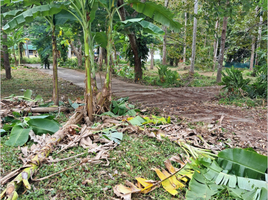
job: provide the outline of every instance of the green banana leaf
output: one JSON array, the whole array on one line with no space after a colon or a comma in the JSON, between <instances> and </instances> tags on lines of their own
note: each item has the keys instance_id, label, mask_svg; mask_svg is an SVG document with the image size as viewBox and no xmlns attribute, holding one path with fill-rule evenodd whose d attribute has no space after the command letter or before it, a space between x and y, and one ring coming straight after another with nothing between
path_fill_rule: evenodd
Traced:
<instances>
[{"instance_id":1,"label":"green banana leaf","mask_svg":"<svg viewBox=\"0 0 268 200\"><path fill-rule=\"evenodd\" d=\"M34 6L34 7L27 10L16 16L6 24L5 25L3 28L3 30L8 32L13 30L16 28L32 21L37 17L44 16L42 17L49 16L59 13L65 6L64 4L53 4L54 3L50 4L37 6Z\"/></svg>"},{"instance_id":2,"label":"green banana leaf","mask_svg":"<svg viewBox=\"0 0 268 200\"><path fill-rule=\"evenodd\" d=\"M12 128L11 133L9 138L10 139L6 141L5 144L9 146L21 146L25 144L28 140L29 136L29 132L31 131L31 128L24 129L23 127L19 125L16 125Z\"/></svg>"},{"instance_id":3,"label":"green banana leaf","mask_svg":"<svg viewBox=\"0 0 268 200\"><path fill-rule=\"evenodd\" d=\"M107 46L107 36L105 32L97 32L94 34L92 35L95 36L94 38L97 44L99 44L102 48L106 48Z\"/></svg>"},{"instance_id":4,"label":"green banana leaf","mask_svg":"<svg viewBox=\"0 0 268 200\"><path fill-rule=\"evenodd\" d=\"M137 11L137 12L142 13L147 16L151 18L157 22L168 27L176 32L179 32L182 26L180 23L173 20L174 14L173 14L166 8L153 2L147 2L143 3L139 1L135 0L133 1L127 1L133 6L131 7Z\"/></svg>"},{"instance_id":5,"label":"green banana leaf","mask_svg":"<svg viewBox=\"0 0 268 200\"><path fill-rule=\"evenodd\" d=\"M53 134L59 130L60 125L56 122L52 120L46 119L32 119L27 122L33 130L35 134L39 135L49 133L49 134Z\"/></svg>"},{"instance_id":6,"label":"green banana leaf","mask_svg":"<svg viewBox=\"0 0 268 200\"><path fill-rule=\"evenodd\" d=\"M218 154L218 159L217 161L220 167L228 171L228 174L232 174L238 176L264 180L265 176L265 172L267 168L267 157L256 153L252 151L245 150L245 149L236 148L234 149L226 149L222 151Z\"/></svg>"},{"instance_id":7,"label":"green banana leaf","mask_svg":"<svg viewBox=\"0 0 268 200\"><path fill-rule=\"evenodd\" d=\"M119 143L121 142L123 138L123 134L122 132L118 132L118 131L114 129L109 129L111 130L102 131L104 132L103 137L105 137L105 138L113 141L117 143L117 144L121 144Z\"/></svg>"},{"instance_id":8,"label":"green banana leaf","mask_svg":"<svg viewBox=\"0 0 268 200\"><path fill-rule=\"evenodd\" d=\"M162 29L152 23L145 20L142 19L144 18L132 18L134 19L130 19L123 21L120 22L124 24L125 24L125 25L133 23L134 27L136 22L137 23L140 24L143 28L143 30L149 33L156 34L164 35L165 33Z\"/></svg>"},{"instance_id":9,"label":"green banana leaf","mask_svg":"<svg viewBox=\"0 0 268 200\"><path fill-rule=\"evenodd\" d=\"M197 159L198 167L194 166L195 172L189 184L189 188L186 193L186 199L210 199L217 198L217 195L227 192L229 197L233 197L234 199L253 200L265 200L267 197L267 183L264 179L264 173L266 169L267 164L267 157L248 150L242 149L226 149L222 151L218 154L218 159L212 161L208 159L202 158ZM255 176L249 179L248 175ZM244 175L245 177L237 176L240 174ZM254 165L249 163L254 161ZM264 180L260 180L261 177Z\"/></svg>"}]
</instances>

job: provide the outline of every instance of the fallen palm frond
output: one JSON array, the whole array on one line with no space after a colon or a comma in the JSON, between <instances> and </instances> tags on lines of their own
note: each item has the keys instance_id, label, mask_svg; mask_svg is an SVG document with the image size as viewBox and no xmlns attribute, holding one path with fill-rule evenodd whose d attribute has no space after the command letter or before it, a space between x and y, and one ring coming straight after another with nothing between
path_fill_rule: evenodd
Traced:
<instances>
[{"instance_id":1,"label":"fallen palm frond","mask_svg":"<svg viewBox=\"0 0 268 200\"><path fill-rule=\"evenodd\" d=\"M53 149L65 136L68 132L69 128L74 124L78 123L82 119L83 115L80 113L75 113L65 125L50 138L49 139L46 143L35 155L31 155L31 157L30 161L26 164L25 168L22 169L12 174L17 177L12 181L8 183L6 189L1 193L0 197L1 199L5 197L8 199L10 199L14 200L18 198L18 195L16 191L21 185L22 184L28 189L32 188L31 187L28 181L29 178L33 176L36 172L38 168L46 159ZM7 180L5 177L1 180L1 184L2 184L8 181L11 177L9 175Z\"/></svg>"}]
</instances>

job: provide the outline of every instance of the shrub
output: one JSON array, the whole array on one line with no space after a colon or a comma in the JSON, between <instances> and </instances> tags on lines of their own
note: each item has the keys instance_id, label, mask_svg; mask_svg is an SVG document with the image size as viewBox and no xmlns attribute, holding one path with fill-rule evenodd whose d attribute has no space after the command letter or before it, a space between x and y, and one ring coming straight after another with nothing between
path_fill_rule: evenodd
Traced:
<instances>
[{"instance_id":1,"label":"shrub","mask_svg":"<svg viewBox=\"0 0 268 200\"><path fill-rule=\"evenodd\" d=\"M23 57L21 63L34 64L40 64L41 62L41 61L40 57L32 57L26 58L28 57Z\"/></svg>"},{"instance_id":2,"label":"shrub","mask_svg":"<svg viewBox=\"0 0 268 200\"><path fill-rule=\"evenodd\" d=\"M159 78L162 83L169 83L167 84L171 85L176 83L178 78L179 78L179 75L177 71L173 71L168 68L168 66L164 65L161 65L157 66Z\"/></svg>"},{"instance_id":3,"label":"shrub","mask_svg":"<svg viewBox=\"0 0 268 200\"><path fill-rule=\"evenodd\" d=\"M222 82L218 84L220 85L224 85L223 89L227 89L229 94L237 96L241 96L241 90L245 91L248 84L249 84L250 80L251 79L244 79L240 70L236 69L232 66L232 68L227 68L226 71L227 74L226 75L223 71L222 74L223 75Z\"/></svg>"},{"instance_id":4,"label":"shrub","mask_svg":"<svg viewBox=\"0 0 268 200\"><path fill-rule=\"evenodd\" d=\"M134 72L133 68L128 66L129 65L122 65L120 66L116 66L114 67L114 71L118 76L125 77L131 79L135 78L134 77Z\"/></svg>"},{"instance_id":5,"label":"shrub","mask_svg":"<svg viewBox=\"0 0 268 200\"><path fill-rule=\"evenodd\" d=\"M250 98L254 98L258 97L265 98L267 97L267 65L262 65L264 66L256 66L255 68L255 72L257 77L256 81L252 84L247 86L246 89L247 92Z\"/></svg>"}]
</instances>

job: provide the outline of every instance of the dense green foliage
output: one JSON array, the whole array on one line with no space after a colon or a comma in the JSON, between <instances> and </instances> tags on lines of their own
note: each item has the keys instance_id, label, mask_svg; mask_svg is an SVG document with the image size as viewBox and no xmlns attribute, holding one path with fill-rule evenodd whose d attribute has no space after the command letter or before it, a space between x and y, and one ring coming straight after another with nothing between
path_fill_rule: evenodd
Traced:
<instances>
[{"instance_id":1,"label":"dense green foliage","mask_svg":"<svg viewBox=\"0 0 268 200\"><path fill-rule=\"evenodd\" d=\"M255 71L257 78L253 83L249 83L252 81L249 79L244 79L241 70L237 69L233 67L229 69L227 67L226 71L226 75L223 71L223 77L222 82L219 84L225 86L222 88L227 90L227 94L230 96L236 97L247 96L253 99L254 98L258 97L262 98L266 98L267 96L267 67L265 66L257 66L255 70Z\"/></svg>"},{"instance_id":2,"label":"dense green foliage","mask_svg":"<svg viewBox=\"0 0 268 200\"><path fill-rule=\"evenodd\" d=\"M250 98L254 98L258 97L265 98L266 100L267 96L267 65L262 65L264 66L257 66L255 67L255 71L256 75L255 76L257 77L256 81L252 84L247 86L246 90Z\"/></svg>"},{"instance_id":3,"label":"dense green foliage","mask_svg":"<svg viewBox=\"0 0 268 200\"><path fill-rule=\"evenodd\" d=\"M179 75L177 71L173 71L168 68L168 66L163 65L159 65L157 66L159 78L162 83L165 83L169 85L176 84L176 83L179 79Z\"/></svg>"},{"instance_id":4,"label":"dense green foliage","mask_svg":"<svg viewBox=\"0 0 268 200\"><path fill-rule=\"evenodd\" d=\"M242 73L239 69L235 69L234 67L230 68L226 68L225 73L226 71L226 75L223 71L222 74L223 76L222 81L220 84L220 85L224 85L223 89L227 89L228 90L228 94L233 95L238 95L238 96L242 95L241 92L241 90L246 90L246 86L249 84L250 80L251 79L244 79Z\"/></svg>"}]
</instances>

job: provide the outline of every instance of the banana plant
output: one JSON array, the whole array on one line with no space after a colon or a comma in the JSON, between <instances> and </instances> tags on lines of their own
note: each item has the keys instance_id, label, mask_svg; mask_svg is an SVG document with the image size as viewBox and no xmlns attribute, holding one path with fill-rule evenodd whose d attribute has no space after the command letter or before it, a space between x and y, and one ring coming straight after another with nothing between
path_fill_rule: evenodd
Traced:
<instances>
[{"instance_id":1,"label":"banana plant","mask_svg":"<svg viewBox=\"0 0 268 200\"><path fill-rule=\"evenodd\" d=\"M111 72L110 59L112 52L113 36L112 38L113 24L113 19L115 12L118 12L118 8L115 5L115 0L99 0L100 5L105 9L108 14L107 13L108 24L106 33L107 39L106 45L107 53L107 62L106 71L105 82L103 86L100 98L98 100L98 105L99 105L107 111L109 109L111 100L111 79L110 81L111 76Z\"/></svg>"},{"instance_id":2,"label":"banana plant","mask_svg":"<svg viewBox=\"0 0 268 200\"><path fill-rule=\"evenodd\" d=\"M51 3L44 5L40 5L40 1L35 1L37 2L33 2L34 6L33 7L24 11L20 9L16 11L11 11L4 13L3 12L3 17L13 17L13 19L8 22L3 28L4 31L8 32L13 30L27 23L29 23L33 21L36 17L43 17L47 20L51 27L52 32L52 36L53 58L53 101L55 105L59 105L59 96L58 85L57 64L57 56L55 29L55 14L59 13L65 6L64 4L55 3ZM9 1L2 1L2 3L5 3L10 4L15 2ZM26 4L29 2L25 1L24 3Z\"/></svg>"},{"instance_id":3,"label":"banana plant","mask_svg":"<svg viewBox=\"0 0 268 200\"><path fill-rule=\"evenodd\" d=\"M72 8L67 10L67 11L72 14L81 25L83 30L84 42L85 54L84 52L85 57L85 61L86 81L86 86L85 97L86 103L87 117L88 115L90 121L94 121L93 110L93 95L92 80L91 76L92 70L90 70L94 68L91 63L90 60L94 60L93 47L92 41L91 26L92 21L95 19L95 14L98 7L98 3L94 0L89 1L85 0L70 0L70 8Z\"/></svg>"},{"instance_id":4,"label":"banana plant","mask_svg":"<svg viewBox=\"0 0 268 200\"><path fill-rule=\"evenodd\" d=\"M12 50L15 62L16 67L17 66L20 65L20 56L19 56L19 60L17 62L15 50L15 46L17 46L18 51L18 55L19 53L19 45L21 42L25 42L26 40L26 38L23 38L22 35L23 31L23 27L20 28L16 30L15 29L13 33L8 35L8 42L11 47L12 45Z\"/></svg>"}]
</instances>

